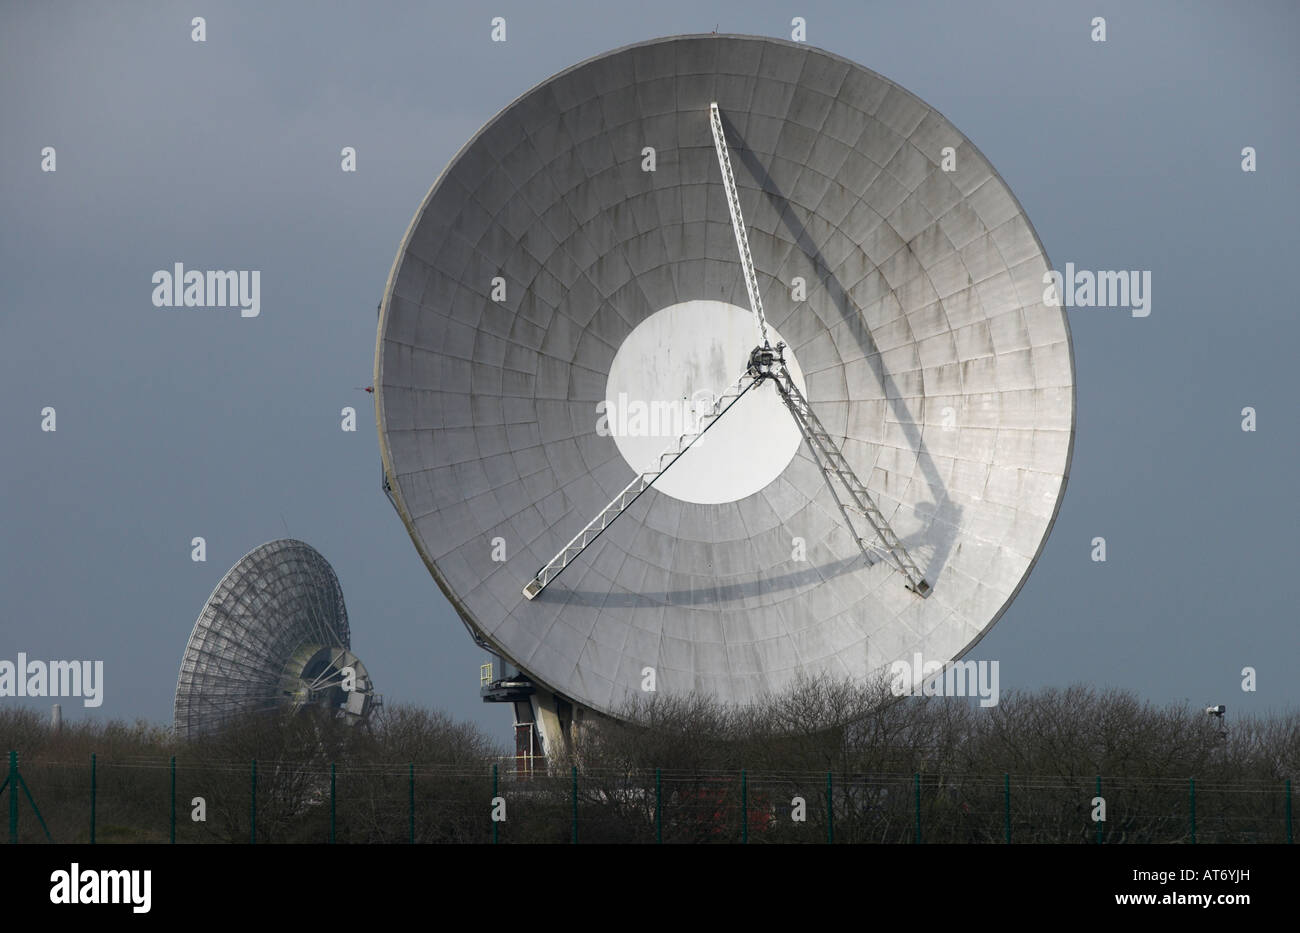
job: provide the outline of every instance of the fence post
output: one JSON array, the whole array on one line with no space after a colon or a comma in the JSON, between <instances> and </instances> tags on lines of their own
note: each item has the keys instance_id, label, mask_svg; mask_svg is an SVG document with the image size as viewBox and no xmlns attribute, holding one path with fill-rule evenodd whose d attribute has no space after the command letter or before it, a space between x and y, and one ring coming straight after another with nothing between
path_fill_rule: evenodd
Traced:
<instances>
[{"instance_id":1,"label":"fence post","mask_svg":"<svg viewBox=\"0 0 1300 933\"><path fill-rule=\"evenodd\" d=\"M1006 844L1011 844L1011 821L1010 796L1009 773L1004 773L1004 832Z\"/></svg>"},{"instance_id":2,"label":"fence post","mask_svg":"<svg viewBox=\"0 0 1300 933\"><path fill-rule=\"evenodd\" d=\"M47 840L53 842L52 838L47 826L25 781L20 774L15 771L15 777L35 815L42 830Z\"/></svg>"},{"instance_id":3,"label":"fence post","mask_svg":"<svg viewBox=\"0 0 1300 933\"><path fill-rule=\"evenodd\" d=\"M1189 778L1189 810L1190 826L1191 844L1196 844L1196 806L1195 783L1194 778Z\"/></svg>"},{"instance_id":4,"label":"fence post","mask_svg":"<svg viewBox=\"0 0 1300 933\"><path fill-rule=\"evenodd\" d=\"M331 761L330 772L330 820L329 843L334 844L336 840L336 764Z\"/></svg>"},{"instance_id":5,"label":"fence post","mask_svg":"<svg viewBox=\"0 0 1300 933\"><path fill-rule=\"evenodd\" d=\"M1104 820L1095 821L1097 826L1096 837L1097 844L1103 844L1103 838ZM1096 778L1096 797L1102 798L1101 782L1101 778L1098 774Z\"/></svg>"},{"instance_id":6,"label":"fence post","mask_svg":"<svg viewBox=\"0 0 1300 933\"><path fill-rule=\"evenodd\" d=\"M662 800L661 769L656 767L656 808L655 812L656 816L656 842L661 845L663 841L662 834Z\"/></svg>"},{"instance_id":7,"label":"fence post","mask_svg":"<svg viewBox=\"0 0 1300 933\"><path fill-rule=\"evenodd\" d=\"M572 768L572 844L578 844L578 770L575 764Z\"/></svg>"},{"instance_id":8,"label":"fence post","mask_svg":"<svg viewBox=\"0 0 1300 933\"><path fill-rule=\"evenodd\" d=\"M170 787L171 791L170 800L170 827L169 840L171 844L175 844L176 838L176 758L173 754L170 759Z\"/></svg>"},{"instance_id":9,"label":"fence post","mask_svg":"<svg viewBox=\"0 0 1300 933\"><path fill-rule=\"evenodd\" d=\"M413 762L408 765L409 772L408 783L408 789L409 805L408 809L409 817L409 837L411 845L415 843L415 799Z\"/></svg>"},{"instance_id":10,"label":"fence post","mask_svg":"<svg viewBox=\"0 0 1300 933\"><path fill-rule=\"evenodd\" d=\"M17 844L18 840L17 763L17 755L16 750L11 750L9 754L9 773L4 785L9 791L9 836L10 844ZM93 814L92 816L92 843L93 841Z\"/></svg>"},{"instance_id":11,"label":"fence post","mask_svg":"<svg viewBox=\"0 0 1300 933\"><path fill-rule=\"evenodd\" d=\"M746 770L742 768L741 775L742 844L748 844L748 808L747 775Z\"/></svg>"},{"instance_id":12,"label":"fence post","mask_svg":"<svg viewBox=\"0 0 1300 933\"><path fill-rule=\"evenodd\" d=\"M96 753L91 753L91 789L90 812L90 844L95 844L96 838L97 766ZM11 771L16 772L16 762L11 758ZM16 813L14 813L12 819L16 822ZM11 802L11 807L15 806Z\"/></svg>"},{"instance_id":13,"label":"fence post","mask_svg":"<svg viewBox=\"0 0 1300 933\"><path fill-rule=\"evenodd\" d=\"M1286 799L1285 803L1286 823L1286 840L1287 844L1293 844L1292 825L1292 787L1291 780L1289 777L1286 781Z\"/></svg>"},{"instance_id":14,"label":"fence post","mask_svg":"<svg viewBox=\"0 0 1300 933\"><path fill-rule=\"evenodd\" d=\"M257 761L253 758L251 768L251 786L250 809L250 844L256 844L256 804L257 782Z\"/></svg>"},{"instance_id":15,"label":"fence post","mask_svg":"<svg viewBox=\"0 0 1300 933\"><path fill-rule=\"evenodd\" d=\"M832 772L828 770L826 782L827 806L827 844L833 844L834 840L833 786L832 781Z\"/></svg>"},{"instance_id":16,"label":"fence post","mask_svg":"<svg viewBox=\"0 0 1300 933\"><path fill-rule=\"evenodd\" d=\"M494 762L492 766L492 796L494 802L498 795L498 764ZM499 840L499 828L498 821L492 819L492 843L497 844ZM495 808L495 803L493 803L493 811Z\"/></svg>"},{"instance_id":17,"label":"fence post","mask_svg":"<svg viewBox=\"0 0 1300 933\"><path fill-rule=\"evenodd\" d=\"M915 818L915 843L920 844L922 840L921 805L920 776L918 771L914 776Z\"/></svg>"}]
</instances>

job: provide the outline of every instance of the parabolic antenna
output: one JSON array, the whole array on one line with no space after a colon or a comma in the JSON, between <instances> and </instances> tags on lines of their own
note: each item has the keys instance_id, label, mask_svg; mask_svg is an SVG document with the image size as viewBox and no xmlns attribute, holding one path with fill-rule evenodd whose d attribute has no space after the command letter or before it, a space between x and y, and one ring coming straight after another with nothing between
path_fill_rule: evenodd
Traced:
<instances>
[{"instance_id":1,"label":"parabolic antenna","mask_svg":"<svg viewBox=\"0 0 1300 933\"><path fill-rule=\"evenodd\" d=\"M315 549L300 540L284 539L263 544L241 558L224 576L202 608L186 647L176 688L174 730L184 740L215 730L233 717L280 709L323 708L351 720L365 720L377 700L365 666L351 653L349 627L342 591L333 569Z\"/></svg>"},{"instance_id":2,"label":"parabolic antenna","mask_svg":"<svg viewBox=\"0 0 1300 933\"><path fill-rule=\"evenodd\" d=\"M430 572L479 640L520 668L535 685L579 706L614 714L629 699L697 691L737 705L788 686L799 673L859 679L917 654L946 666L969 650L1005 611L1037 559L1058 511L1073 449L1073 355L1064 310L1042 303L1048 257L1018 201L981 153L938 112L889 80L840 57L799 43L744 36L689 36L639 43L580 63L533 88L484 125L433 184L400 246L381 307L374 390L385 478L396 507Z\"/></svg>"}]
</instances>

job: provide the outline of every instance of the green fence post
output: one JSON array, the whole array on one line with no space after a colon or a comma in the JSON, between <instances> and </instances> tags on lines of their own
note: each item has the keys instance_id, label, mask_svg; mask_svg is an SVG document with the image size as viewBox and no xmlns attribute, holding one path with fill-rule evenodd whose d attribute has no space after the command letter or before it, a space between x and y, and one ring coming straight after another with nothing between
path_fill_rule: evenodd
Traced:
<instances>
[{"instance_id":1,"label":"green fence post","mask_svg":"<svg viewBox=\"0 0 1300 933\"><path fill-rule=\"evenodd\" d=\"M415 803L414 774L413 763L409 763L408 791L409 803L408 809L409 817L409 839L411 844L415 844Z\"/></svg>"},{"instance_id":2,"label":"green fence post","mask_svg":"<svg viewBox=\"0 0 1300 933\"><path fill-rule=\"evenodd\" d=\"M1097 820L1096 840L1097 844L1102 844L1103 838L1104 820ZM1101 783L1101 778L1098 774L1096 778L1096 797L1102 798Z\"/></svg>"},{"instance_id":3,"label":"green fence post","mask_svg":"<svg viewBox=\"0 0 1300 933\"><path fill-rule=\"evenodd\" d=\"M27 800L32 809L47 840L53 842L52 838L47 826L24 779L18 773L17 778Z\"/></svg>"},{"instance_id":4,"label":"green fence post","mask_svg":"<svg viewBox=\"0 0 1300 933\"><path fill-rule=\"evenodd\" d=\"M747 772L742 768L741 775L741 795L742 825L742 844L748 844L748 805L747 782Z\"/></svg>"},{"instance_id":5,"label":"green fence post","mask_svg":"<svg viewBox=\"0 0 1300 933\"><path fill-rule=\"evenodd\" d=\"M1189 778L1189 812L1190 826L1191 844L1196 844L1196 807L1195 784L1194 778Z\"/></svg>"},{"instance_id":6,"label":"green fence post","mask_svg":"<svg viewBox=\"0 0 1300 933\"><path fill-rule=\"evenodd\" d=\"M251 766L251 785L250 808L250 844L256 844L256 804L257 782L257 761L253 758Z\"/></svg>"},{"instance_id":7,"label":"green fence post","mask_svg":"<svg viewBox=\"0 0 1300 933\"><path fill-rule=\"evenodd\" d=\"M330 820L329 843L334 844L336 840L336 764L331 761L330 772Z\"/></svg>"},{"instance_id":8,"label":"green fence post","mask_svg":"<svg viewBox=\"0 0 1300 933\"><path fill-rule=\"evenodd\" d=\"M572 768L572 844L578 844L578 770L575 764Z\"/></svg>"},{"instance_id":9,"label":"green fence post","mask_svg":"<svg viewBox=\"0 0 1300 933\"><path fill-rule=\"evenodd\" d=\"M493 802L498 797L498 764L493 762L492 769L492 794ZM499 840L499 826L497 821L493 818L492 823L492 843L497 844ZM493 811L495 808L495 804L493 804Z\"/></svg>"},{"instance_id":10,"label":"green fence post","mask_svg":"<svg viewBox=\"0 0 1300 933\"><path fill-rule=\"evenodd\" d=\"M170 827L169 840L171 844L175 844L176 838L176 757L171 755L170 762L170 787L171 791L170 800Z\"/></svg>"},{"instance_id":11,"label":"green fence post","mask_svg":"<svg viewBox=\"0 0 1300 933\"><path fill-rule=\"evenodd\" d=\"M91 753L91 789L90 812L90 844L95 844L96 838L97 767L97 762L96 753ZM16 769L16 765L11 762L13 769ZM13 818L16 820L16 813Z\"/></svg>"},{"instance_id":12,"label":"green fence post","mask_svg":"<svg viewBox=\"0 0 1300 933\"><path fill-rule=\"evenodd\" d=\"M1011 843L1011 821L1010 798L1009 773L1004 773L1004 833L1006 845Z\"/></svg>"},{"instance_id":13,"label":"green fence post","mask_svg":"<svg viewBox=\"0 0 1300 933\"><path fill-rule=\"evenodd\" d=\"M1285 803L1286 823L1286 840L1287 844L1293 844L1292 827L1292 790L1291 779L1286 779L1286 799Z\"/></svg>"},{"instance_id":14,"label":"green fence post","mask_svg":"<svg viewBox=\"0 0 1300 933\"><path fill-rule=\"evenodd\" d=\"M10 844L18 844L17 757L16 749L9 752L9 772L3 787L7 787L9 791L9 838ZM93 840L93 814L92 816L92 842Z\"/></svg>"},{"instance_id":15,"label":"green fence post","mask_svg":"<svg viewBox=\"0 0 1300 933\"><path fill-rule=\"evenodd\" d=\"M920 844L922 840L921 805L920 776L919 772L914 774L915 819L915 843Z\"/></svg>"},{"instance_id":16,"label":"green fence post","mask_svg":"<svg viewBox=\"0 0 1300 933\"><path fill-rule=\"evenodd\" d=\"M834 840L833 786L832 783L832 772L828 770L826 783L827 805L827 844L833 844Z\"/></svg>"},{"instance_id":17,"label":"green fence post","mask_svg":"<svg viewBox=\"0 0 1300 933\"><path fill-rule=\"evenodd\" d=\"M654 768L654 841L663 846L663 772L658 768ZM1287 807L1291 806L1290 788L1291 784L1287 781ZM1286 832L1291 833L1290 828Z\"/></svg>"},{"instance_id":18,"label":"green fence post","mask_svg":"<svg viewBox=\"0 0 1300 933\"><path fill-rule=\"evenodd\" d=\"M9 773L5 781L0 784L0 794L7 788L10 795L10 844L18 844L18 815L17 794L20 787L33 810L43 833L48 841L53 841L47 826L25 781L18 771L16 750L10 750Z\"/></svg>"}]
</instances>

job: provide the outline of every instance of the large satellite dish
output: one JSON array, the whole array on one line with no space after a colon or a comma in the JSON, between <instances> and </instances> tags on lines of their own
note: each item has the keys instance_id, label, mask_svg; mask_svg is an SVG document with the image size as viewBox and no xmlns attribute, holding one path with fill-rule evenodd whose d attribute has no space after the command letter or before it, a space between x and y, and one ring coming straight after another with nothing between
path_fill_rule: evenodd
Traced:
<instances>
[{"instance_id":1,"label":"large satellite dish","mask_svg":"<svg viewBox=\"0 0 1300 933\"><path fill-rule=\"evenodd\" d=\"M1017 200L983 155L937 111L877 73L806 44L744 36L686 36L645 42L590 59L547 80L505 108L465 145L433 185L401 243L381 306L374 395L387 489L424 562L478 640L516 666L552 711L571 704L613 714L652 685L658 694L704 693L736 705L788 686L801 673L862 680L898 660L952 663L987 633L1020 589L1050 533L1069 471L1074 431L1073 358L1065 310L1042 303L1047 255Z\"/></svg>"},{"instance_id":2,"label":"large satellite dish","mask_svg":"<svg viewBox=\"0 0 1300 933\"><path fill-rule=\"evenodd\" d=\"M253 713L319 707L353 722L367 719L377 700L366 668L350 650L350 633L342 591L334 571L322 555L303 541L284 539L264 543L244 556L225 574L203 607L187 644L179 674L175 700L174 731L183 740L214 731L233 718Z\"/></svg>"}]
</instances>

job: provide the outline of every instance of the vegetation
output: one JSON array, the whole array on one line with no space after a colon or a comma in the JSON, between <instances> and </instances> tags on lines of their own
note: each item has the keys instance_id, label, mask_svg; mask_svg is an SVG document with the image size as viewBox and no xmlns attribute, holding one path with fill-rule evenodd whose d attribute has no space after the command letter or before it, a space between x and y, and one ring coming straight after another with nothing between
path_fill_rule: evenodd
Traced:
<instances>
[{"instance_id":1,"label":"vegetation","mask_svg":"<svg viewBox=\"0 0 1300 933\"><path fill-rule=\"evenodd\" d=\"M275 843L366 842L491 842L494 768L507 819L494 825L500 842L572 842L576 767L577 835L586 842L808 842L894 842L945 842L1025 842L1096 842L1097 776L1107 810L1101 836L1105 842L1191 842L1194 793L1196 842L1285 841L1287 829L1285 780L1300 773L1300 715L1218 720L1188 705L1153 706L1126 692L1085 687L1004 693L994 708L955 698L892 698L884 682L862 687L821 680L804 680L787 693L737 711L701 698L659 698L621 710L620 722L596 717L583 724L573 748L531 776L477 727L410 706L385 707L365 729L311 716L256 716L199 741L177 744L169 730L145 723L79 722L55 731L34 710L0 711L0 748L17 751L22 774L56 842L89 842L93 752L96 842L168 842L171 830L171 758L175 756L177 842L249 842ZM20 840L38 842L45 838L25 799L21 800Z\"/></svg>"}]
</instances>

